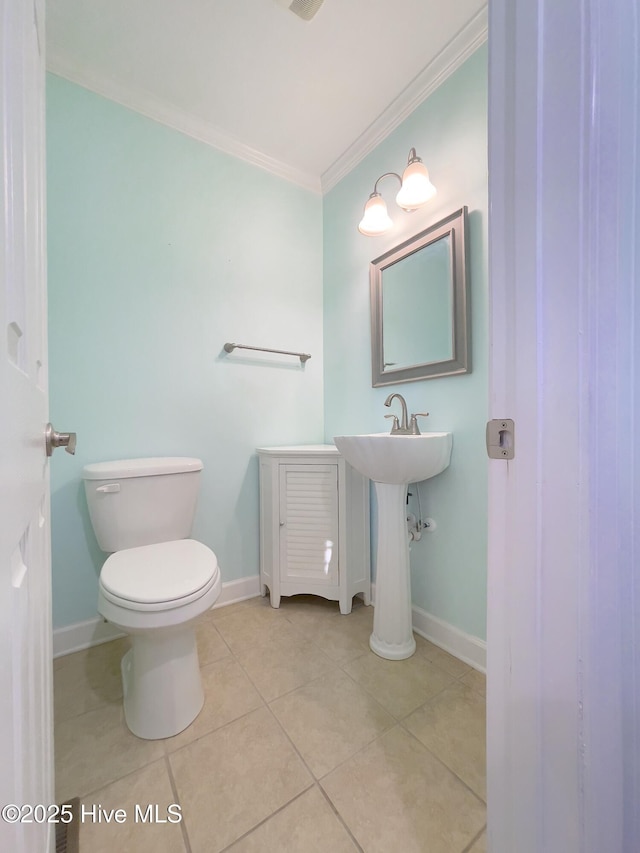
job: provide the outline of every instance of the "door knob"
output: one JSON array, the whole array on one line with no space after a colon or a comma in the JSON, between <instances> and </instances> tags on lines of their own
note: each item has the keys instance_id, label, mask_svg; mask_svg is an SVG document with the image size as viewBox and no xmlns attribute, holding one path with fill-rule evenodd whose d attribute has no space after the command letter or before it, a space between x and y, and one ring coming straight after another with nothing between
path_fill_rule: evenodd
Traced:
<instances>
[{"instance_id":1,"label":"door knob","mask_svg":"<svg viewBox=\"0 0 640 853\"><path fill-rule=\"evenodd\" d=\"M76 432L66 433L60 433L55 430L50 422L48 423L45 430L46 453L49 458L52 454L54 449L58 447L64 447L67 452L73 455L76 449Z\"/></svg>"}]
</instances>

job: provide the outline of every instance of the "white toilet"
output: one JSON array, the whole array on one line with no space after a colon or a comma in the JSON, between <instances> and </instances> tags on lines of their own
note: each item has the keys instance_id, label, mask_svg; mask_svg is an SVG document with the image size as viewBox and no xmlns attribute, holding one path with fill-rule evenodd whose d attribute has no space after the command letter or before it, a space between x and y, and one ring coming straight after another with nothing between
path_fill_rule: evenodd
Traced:
<instances>
[{"instance_id":1,"label":"white toilet","mask_svg":"<svg viewBox=\"0 0 640 853\"><path fill-rule=\"evenodd\" d=\"M202 543L189 539L195 511L202 462L195 458L170 457L125 460L85 465L83 475L90 516L100 549L110 554L100 573L98 605L99 614L132 636L132 646L121 661L126 724L135 735L149 740L170 737L185 729L198 715L204 702L195 635L194 620L214 605L222 588L216 555Z\"/></svg>"}]
</instances>

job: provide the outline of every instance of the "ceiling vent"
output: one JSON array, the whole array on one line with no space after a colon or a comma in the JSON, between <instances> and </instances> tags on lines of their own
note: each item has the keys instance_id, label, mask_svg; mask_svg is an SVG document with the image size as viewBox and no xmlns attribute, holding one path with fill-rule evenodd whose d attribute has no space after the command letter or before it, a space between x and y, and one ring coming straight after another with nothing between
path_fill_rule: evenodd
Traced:
<instances>
[{"instance_id":1,"label":"ceiling vent","mask_svg":"<svg viewBox=\"0 0 640 853\"><path fill-rule=\"evenodd\" d=\"M275 0L278 4L288 9L305 21L309 21L313 18L320 8L324 0Z\"/></svg>"}]
</instances>

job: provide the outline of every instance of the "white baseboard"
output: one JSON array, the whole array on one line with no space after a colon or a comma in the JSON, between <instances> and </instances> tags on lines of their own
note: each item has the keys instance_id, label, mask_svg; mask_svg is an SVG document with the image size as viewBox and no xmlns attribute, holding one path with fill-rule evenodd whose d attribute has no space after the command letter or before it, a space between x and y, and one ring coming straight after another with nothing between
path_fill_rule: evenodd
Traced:
<instances>
[{"instance_id":1,"label":"white baseboard","mask_svg":"<svg viewBox=\"0 0 640 853\"><path fill-rule=\"evenodd\" d=\"M486 641L465 632L416 606L412 606L412 619L414 631L431 642L474 668L484 673L486 672Z\"/></svg>"},{"instance_id":2,"label":"white baseboard","mask_svg":"<svg viewBox=\"0 0 640 853\"><path fill-rule=\"evenodd\" d=\"M221 593L214 607L214 609L228 605L260 595L260 584L259 575L254 575L233 581L223 583Z\"/></svg>"},{"instance_id":3,"label":"white baseboard","mask_svg":"<svg viewBox=\"0 0 640 853\"><path fill-rule=\"evenodd\" d=\"M95 618L53 630L53 657L57 658L84 649L104 643L123 636L123 632L101 617L97 616Z\"/></svg>"},{"instance_id":4,"label":"white baseboard","mask_svg":"<svg viewBox=\"0 0 640 853\"><path fill-rule=\"evenodd\" d=\"M53 630L53 658L60 657L125 636L123 632L99 616L95 618ZM214 609L260 595L259 575L255 575L236 580L223 583L220 595L215 605Z\"/></svg>"}]
</instances>

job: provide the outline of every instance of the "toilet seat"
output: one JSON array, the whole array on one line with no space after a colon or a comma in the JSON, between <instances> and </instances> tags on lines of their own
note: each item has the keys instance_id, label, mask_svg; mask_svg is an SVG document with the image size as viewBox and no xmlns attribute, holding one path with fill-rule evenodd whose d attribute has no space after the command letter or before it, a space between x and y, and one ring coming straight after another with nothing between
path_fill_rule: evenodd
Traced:
<instances>
[{"instance_id":1,"label":"toilet seat","mask_svg":"<svg viewBox=\"0 0 640 853\"><path fill-rule=\"evenodd\" d=\"M163 611L181 607L204 596L219 580L219 569L216 556L208 547L194 540L184 539L137 547L116 552L107 559L100 574L100 592L107 601L129 610L144 611Z\"/></svg>"}]
</instances>

